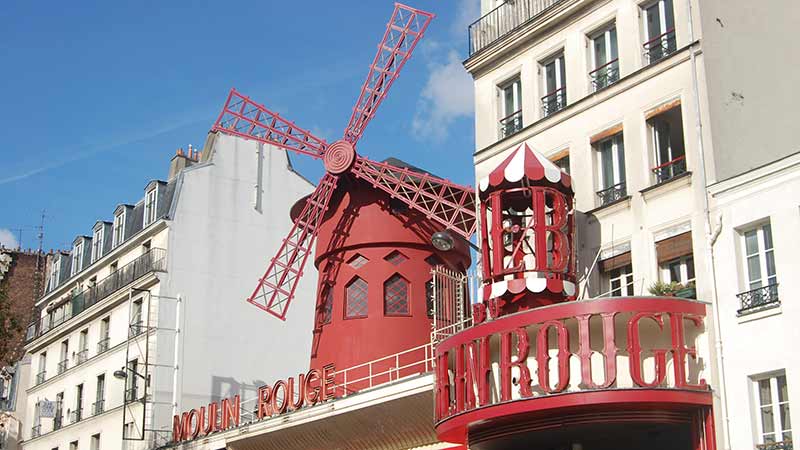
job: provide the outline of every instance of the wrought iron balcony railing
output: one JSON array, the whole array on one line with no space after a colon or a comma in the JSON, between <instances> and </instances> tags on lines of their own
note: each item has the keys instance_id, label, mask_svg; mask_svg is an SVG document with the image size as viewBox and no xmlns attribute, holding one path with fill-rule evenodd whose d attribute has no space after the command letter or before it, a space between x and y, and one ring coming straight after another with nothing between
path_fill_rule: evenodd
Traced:
<instances>
[{"instance_id":1,"label":"wrought iron balcony railing","mask_svg":"<svg viewBox=\"0 0 800 450\"><path fill-rule=\"evenodd\" d=\"M110 345L110 337L107 336L99 341L98 340L97 347L97 353L100 354L108 350Z\"/></svg>"},{"instance_id":2,"label":"wrought iron balcony railing","mask_svg":"<svg viewBox=\"0 0 800 450\"><path fill-rule=\"evenodd\" d=\"M470 56L510 33L516 29L537 18L554 6L565 0L506 0L506 1L471 24L468 29L469 39L469 52Z\"/></svg>"},{"instance_id":3,"label":"wrought iron balcony railing","mask_svg":"<svg viewBox=\"0 0 800 450\"><path fill-rule=\"evenodd\" d=\"M737 312L738 315L744 315L758 310L767 306L776 306L780 304L778 293L778 283L774 283L763 287L758 288L738 294L737 296L740 302L740 308Z\"/></svg>"},{"instance_id":4,"label":"wrought iron balcony railing","mask_svg":"<svg viewBox=\"0 0 800 450\"><path fill-rule=\"evenodd\" d=\"M521 109L507 116L499 121L500 127L500 137L504 138L518 132L522 129L523 120L522 122L522 111Z\"/></svg>"},{"instance_id":5,"label":"wrought iron balcony railing","mask_svg":"<svg viewBox=\"0 0 800 450\"><path fill-rule=\"evenodd\" d=\"M566 106L566 87L563 87L548 94L541 98L542 106L543 116L548 116L562 109Z\"/></svg>"},{"instance_id":6,"label":"wrought iron balcony railing","mask_svg":"<svg viewBox=\"0 0 800 450\"><path fill-rule=\"evenodd\" d=\"M130 324L129 332L129 336L132 337L137 336L141 334L146 330L146 327L140 317L139 319Z\"/></svg>"},{"instance_id":7,"label":"wrought iron balcony railing","mask_svg":"<svg viewBox=\"0 0 800 450\"><path fill-rule=\"evenodd\" d=\"M53 422L53 429L54 431L59 429L62 428L63 424L63 416L62 414L58 414L54 417Z\"/></svg>"},{"instance_id":8,"label":"wrought iron balcony railing","mask_svg":"<svg viewBox=\"0 0 800 450\"><path fill-rule=\"evenodd\" d=\"M125 391L125 401L128 402L134 402L138 400L139 400L137 387L133 387L131 388L127 388Z\"/></svg>"},{"instance_id":9,"label":"wrought iron balcony railing","mask_svg":"<svg viewBox=\"0 0 800 450\"><path fill-rule=\"evenodd\" d=\"M41 424L37 425L36 425L31 428L31 438L35 438L40 436L41 434Z\"/></svg>"},{"instance_id":10,"label":"wrought iron balcony railing","mask_svg":"<svg viewBox=\"0 0 800 450\"><path fill-rule=\"evenodd\" d=\"M64 359L58 363L57 369L57 373L60 374L64 372L68 369L68 359Z\"/></svg>"},{"instance_id":11,"label":"wrought iron balcony railing","mask_svg":"<svg viewBox=\"0 0 800 450\"><path fill-rule=\"evenodd\" d=\"M660 165L652 169L657 183L662 183L686 172L686 165L685 156L679 156L679 157Z\"/></svg>"},{"instance_id":12,"label":"wrought iron balcony railing","mask_svg":"<svg viewBox=\"0 0 800 450\"><path fill-rule=\"evenodd\" d=\"M79 365L85 362L88 358L88 347L87 349L83 349L76 353L76 364Z\"/></svg>"},{"instance_id":13,"label":"wrought iron balcony railing","mask_svg":"<svg viewBox=\"0 0 800 450\"><path fill-rule=\"evenodd\" d=\"M31 340L44 334L59 325L74 317L103 299L140 278L152 272L162 272L166 270L166 250L159 248L152 248L146 253L140 256L100 281L95 285L71 296L69 303L61 312L44 317L30 326L26 337Z\"/></svg>"},{"instance_id":14,"label":"wrought iron balcony railing","mask_svg":"<svg viewBox=\"0 0 800 450\"><path fill-rule=\"evenodd\" d=\"M671 29L660 35L648 41L643 44L645 58L648 65L654 63L675 52L677 48L675 30Z\"/></svg>"},{"instance_id":15,"label":"wrought iron balcony railing","mask_svg":"<svg viewBox=\"0 0 800 450\"><path fill-rule=\"evenodd\" d=\"M100 414L104 412L104 400L102 399L92 404L92 415L96 415Z\"/></svg>"},{"instance_id":16,"label":"wrought iron balcony railing","mask_svg":"<svg viewBox=\"0 0 800 450\"><path fill-rule=\"evenodd\" d=\"M602 206L610 204L625 197L627 194L625 181L617 184L601 190L597 192L597 196L599 197L600 201L600 206Z\"/></svg>"},{"instance_id":17,"label":"wrought iron balcony railing","mask_svg":"<svg viewBox=\"0 0 800 450\"><path fill-rule=\"evenodd\" d=\"M758 450L793 450L793 444L791 440L786 440L785 441L775 442L755 445Z\"/></svg>"},{"instance_id":18,"label":"wrought iron balcony railing","mask_svg":"<svg viewBox=\"0 0 800 450\"><path fill-rule=\"evenodd\" d=\"M46 371L40 371L36 376L36 380L35 384L37 385L43 383L46 379Z\"/></svg>"},{"instance_id":19,"label":"wrought iron balcony railing","mask_svg":"<svg viewBox=\"0 0 800 450\"><path fill-rule=\"evenodd\" d=\"M77 408L79 409L73 410L70 414L70 423L76 423L82 420L83 417L82 412L82 408Z\"/></svg>"},{"instance_id":20,"label":"wrought iron balcony railing","mask_svg":"<svg viewBox=\"0 0 800 450\"><path fill-rule=\"evenodd\" d=\"M619 60L617 58L597 68L589 73L594 92L600 90L618 81L620 76L619 67Z\"/></svg>"}]
</instances>

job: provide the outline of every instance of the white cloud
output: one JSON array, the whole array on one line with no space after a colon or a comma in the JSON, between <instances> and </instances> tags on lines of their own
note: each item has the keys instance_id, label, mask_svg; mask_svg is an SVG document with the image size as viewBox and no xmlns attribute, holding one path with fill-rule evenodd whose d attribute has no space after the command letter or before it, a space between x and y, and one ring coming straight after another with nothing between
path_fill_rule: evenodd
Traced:
<instances>
[{"instance_id":1,"label":"white cloud","mask_svg":"<svg viewBox=\"0 0 800 450\"><path fill-rule=\"evenodd\" d=\"M429 78L422 92L416 112L412 122L412 129L417 139L432 139L440 141L446 138L448 134L448 129L452 122L459 118L472 116L474 107L473 94L473 83L472 79L462 66L458 53L454 50L449 50L445 62L431 65Z\"/></svg>"},{"instance_id":2,"label":"white cloud","mask_svg":"<svg viewBox=\"0 0 800 450\"><path fill-rule=\"evenodd\" d=\"M13 232L7 229L0 229L0 246L14 249L18 247L18 242Z\"/></svg>"}]
</instances>

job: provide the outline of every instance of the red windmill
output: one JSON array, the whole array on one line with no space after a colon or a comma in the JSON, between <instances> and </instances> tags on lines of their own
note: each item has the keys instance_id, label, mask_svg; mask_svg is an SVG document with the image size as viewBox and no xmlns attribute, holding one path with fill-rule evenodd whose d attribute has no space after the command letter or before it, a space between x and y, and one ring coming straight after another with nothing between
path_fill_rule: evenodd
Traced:
<instances>
[{"instance_id":1,"label":"red windmill","mask_svg":"<svg viewBox=\"0 0 800 450\"><path fill-rule=\"evenodd\" d=\"M467 239L476 230L475 197L472 188L454 184L396 160L377 162L357 155L355 148L365 129L423 35L434 14L397 3L341 139L331 144L235 91L231 91L213 130L258 141L323 160L326 172L311 195L299 201L292 210L293 226L248 301L280 319L284 319L314 242L318 236L315 264L320 272L317 295L317 314L312 366L335 362L338 367L346 367L424 343L428 338L431 324L426 311L425 278L429 278L431 261L442 260L463 270L469 263L468 251L436 256L430 241L431 233L445 228Z\"/></svg>"}]
</instances>

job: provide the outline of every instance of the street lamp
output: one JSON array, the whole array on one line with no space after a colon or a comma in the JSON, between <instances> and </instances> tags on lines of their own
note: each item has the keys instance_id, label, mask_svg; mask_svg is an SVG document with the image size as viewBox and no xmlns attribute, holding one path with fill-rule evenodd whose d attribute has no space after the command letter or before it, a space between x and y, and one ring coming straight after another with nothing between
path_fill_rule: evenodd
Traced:
<instances>
[{"instance_id":1,"label":"street lamp","mask_svg":"<svg viewBox=\"0 0 800 450\"><path fill-rule=\"evenodd\" d=\"M444 230L433 233L431 237L431 243L438 251L447 252L453 249L456 244L455 237L448 231ZM469 245L473 249L480 253L480 248L470 241L459 236L457 238Z\"/></svg>"},{"instance_id":2,"label":"street lamp","mask_svg":"<svg viewBox=\"0 0 800 450\"><path fill-rule=\"evenodd\" d=\"M113 372L113 375L115 378L123 380L127 378L127 372L129 371L143 379L146 379L146 377L132 369L127 369L124 367L120 369Z\"/></svg>"}]
</instances>

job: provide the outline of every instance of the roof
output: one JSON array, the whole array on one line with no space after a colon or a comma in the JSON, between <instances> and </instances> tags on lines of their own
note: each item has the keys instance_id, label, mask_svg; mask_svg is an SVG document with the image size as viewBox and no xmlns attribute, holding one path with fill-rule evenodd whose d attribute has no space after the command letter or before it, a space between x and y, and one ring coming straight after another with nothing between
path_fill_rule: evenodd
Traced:
<instances>
[{"instance_id":1,"label":"roof","mask_svg":"<svg viewBox=\"0 0 800 450\"><path fill-rule=\"evenodd\" d=\"M485 177L479 181L479 188L482 195L488 191L511 187L518 187L523 180L531 181L541 184L550 185L563 191L572 192L570 175L563 171L556 165L526 143L523 143Z\"/></svg>"}]
</instances>

